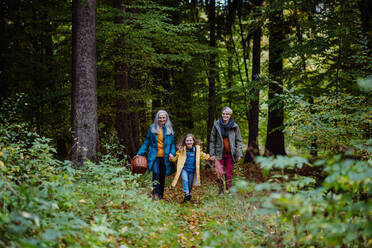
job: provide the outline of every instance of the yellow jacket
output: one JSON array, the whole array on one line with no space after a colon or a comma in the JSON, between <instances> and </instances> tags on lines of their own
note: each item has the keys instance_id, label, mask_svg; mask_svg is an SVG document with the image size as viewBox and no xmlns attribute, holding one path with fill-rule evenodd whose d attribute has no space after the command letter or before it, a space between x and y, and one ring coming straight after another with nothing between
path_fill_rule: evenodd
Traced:
<instances>
[{"instance_id":1,"label":"yellow jacket","mask_svg":"<svg viewBox=\"0 0 372 248\"><path fill-rule=\"evenodd\" d=\"M187 156L186 149L184 148L177 151L176 155L172 161L174 162L177 161L177 170L173 181L171 185L175 187L177 183L184 165L186 161ZM200 185L200 159L203 159L208 160L210 157L210 155L203 152L201 150L199 145L195 145L196 151L195 158L196 172L194 175L193 185Z\"/></svg>"}]
</instances>

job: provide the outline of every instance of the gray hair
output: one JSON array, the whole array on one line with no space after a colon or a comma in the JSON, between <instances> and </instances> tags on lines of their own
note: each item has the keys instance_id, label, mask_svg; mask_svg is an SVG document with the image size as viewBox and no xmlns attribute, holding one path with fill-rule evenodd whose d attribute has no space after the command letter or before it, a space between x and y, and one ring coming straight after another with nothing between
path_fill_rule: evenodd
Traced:
<instances>
[{"instance_id":1,"label":"gray hair","mask_svg":"<svg viewBox=\"0 0 372 248\"><path fill-rule=\"evenodd\" d=\"M233 112L231 108L226 106L226 107L223 108L221 112L222 113L225 111L229 113L231 116Z\"/></svg>"},{"instance_id":2,"label":"gray hair","mask_svg":"<svg viewBox=\"0 0 372 248\"><path fill-rule=\"evenodd\" d=\"M166 116L167 121L166 121L165 125L167 132L166 134L169 135L174 135L174 132L172 124L169 118L169 117L168 113L164 110L159 110L156 114L154 121L154 124L151 131L153 132L151 133L156 133L158 134L160 130L160 126L158 122L158 118L160 114L165 114Z\"/></svg>"}]
</instances>

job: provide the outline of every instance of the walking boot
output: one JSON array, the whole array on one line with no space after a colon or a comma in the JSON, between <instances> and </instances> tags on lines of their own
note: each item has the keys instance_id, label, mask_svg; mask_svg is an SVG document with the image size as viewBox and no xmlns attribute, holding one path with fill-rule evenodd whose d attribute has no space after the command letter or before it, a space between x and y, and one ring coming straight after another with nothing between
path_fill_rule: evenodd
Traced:
<instances>
[{"instance_id":1,"label":"walking boot","mask_svg":"<svg viewBox=\"0 0 372 248\"><path fill-rule=\"evenodd\" d=\"M185 194L184 203L191 200L191 195L189 194Z\"/></svg>"}]
</instances>

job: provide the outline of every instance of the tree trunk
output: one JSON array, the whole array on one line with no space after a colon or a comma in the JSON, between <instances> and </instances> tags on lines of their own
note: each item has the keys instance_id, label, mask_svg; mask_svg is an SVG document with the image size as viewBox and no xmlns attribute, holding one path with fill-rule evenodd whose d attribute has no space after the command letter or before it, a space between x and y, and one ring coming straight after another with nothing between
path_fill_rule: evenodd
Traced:
<instances>
[{"instance_id":1,"label":"tree trunk","mask_svg":"<svg viewBox=\"0 0 372 248\"><path fill-rule=\"evenodd\" d=\"M226 47L228 52L228 56L227 75L227 88L230 89L232 88L233 80L233 57L232 59L233 53L233 45L231 39L231 37L229 37L226 41ZM232 100L233 96L232 92L228 92L227 94L227 98L228 105L230 108L232 104Z\"/></svg>"},{"instance_id":2,"label":"tree trunk","mask_svg":"<svg viewBox=\"0 0 372 248\"><path fill-rule=\"evenodd\" d=\"M198 2L197 0L191 0L191 22L196 23L200 22L199 21L199 13L197 3L198 5L197 1Z\"/></svg>"},{"instance_id":3,"label":"tree trunk","mask_svg":"<svg viewBox=\"0 0 372 248\"><path fill-rule=\"evenodd\" d=\"M139 148L139 119L136 110L138 103L129 100L128 94L129 90L137 88L137 81L133 80L129 75L128 70L123 61L117 61L115 64L115 87L118 92L118 98L116 101L116 115L115 126L119 141L120 144L124 145L125 153L131 157L135 156ZM115 42L117 57L123 57L121 54L125 46L122 36L119 34L117 39ZM125 13L125 9L122 0L114 0L114 7ZM113 21L117 24L123 23L122 22L123 17L118 17Z\"/></svg>"},{"instance_id":4,"label":"tree trunk","mask_svg":"<svg viewBox=\"0 0 372 248\"><path fill-rule=\"evenodd\" d=\"M2 54L2 56L5 56L5 52L3 51L7 51L10 42L9 33L10 32L7 33L6 23L7 23L5 18L3 17L1 18L0 19L0 33L2 34L2 38L0 38L0 50ZM1 73L0 74L1 89L0 94L0 99L1 103L6 97L9 97L10 93L11 83L9 79L9 73L5 72ZM4 59L2 62L7 60Z\"/></svg>"},{"instance_id":5,"label":"tree trunk","mask_svg":"<svg viewBox=\"0 0 372 248\"><path fill-rule=\"evenodd\" d=\"M126 72L125 67L120 61L115 64L115 88L118 93L116 101L116 112L115 127L118 137L119 143L125 147L125 154L129 154L128 148L128 144L127 139L129 138L127 134L130 127L128 116L129 103L126 96L124 94L128 92L128 76ZM117 44L119 42L114 42Z\"/></svg>"},{"instance_id":6,"label":"tree trunk","mask_svg":"<svg viewBox=\"0 0 372 248\"><path fill-rule=\"evenodd\" d=\"M362 27L362 31L364 35L367 40L368 51L366 55L371 56L372 44L372 6L369 0L360 0L359 3L359 7L361 14Z\"/></svg>"},{"instance_id":7,"label":"tree trunk","mask_svg":"<svg viewBox=\"0 0 372 248\"><path fill-rule=\"evenodd\" d=\"M151 117L153 121L153 119L158 111L162 109L166 110L170 115L169 110L170 109L164 109L166 105L167 98L162 92L157 89L154 89L152 95L152 110ZM164 89L169 90L173 90L170 88L170 84L169 82L171 81L169 69L161 68L159 69L153 69L153 74L156 79L157 86L158 85L164 87Z\"/></svg>"},{"instance_id":8,"label":"tree trunk","mask_svg":"<svg viewBox=\"0 0 372 248\"><path fill-rule=\"evenodd\" d=\"M216 53L211 53L209 60L209 71L208 75L209 87L208 112L207 135L207 147L209 147L210 139L210 135L216 115L216 83L217 79L216 60ZM208 11L210 27L210 46L216 48L216 34L215 24L216 26L215 17L215 0L211 0L209 4L209 11Z\"/></svg>"},{"instance_id":9,"label":"tree trunk","mask_svg":"<svg viewBox=\"0 0 372 248\"><path fill-rule=\"evenodd\" d=\"M365 51L367 59L365 61L365 67L369 69L369 65L372 53L372 6L369 0L359 0L358 4L361 16L362 26L362 31L363 35L367 41L367 47L365 47ZM369 124L364 126L362 130L362 137L369 138L370 140L372 131L372 126ZM366 103L368 105L370 101L367 100Z\"/></svg>"},{"instance_id":10,"label":"tree trunk","mask_svg":"<svg viewBox=\"0 0 372 248\"><path fill-rule=\"evenodd\" d=\"M128 100L123 100L125 106L122 112L123 120L122 124L123 124L124 129L120 138L122 138L122 143L125 147L126 154L127 154L131 157L135 156L140 146L139 137L140 137L139 132L140 132L139 125L140 125L139 114L137 108L139 103ZM138 82L129 76L128 75L125 85L125 91L128 91L138 89ZM118 109L119 112L121 109Z\"/></svg>"},{"instance_id":11,"label":"tree trunk","mask_svg":"<svg viewBox=\"0 0 372 248\"><path fill-rule=\"evenodd\" d=\"M73 139L71 151L71 159L75 165L81 166L87 159L94 161L98 160L96 154L97 153L99 140L98 129L97 104L97 81L96 58L96 0L73 0L72 7L73 18L72 27L72 63L73 67L72 74L72 133Z\"/></svg>"},{"instance_id":12,"label":"tree trunk","mask_svg":"<svg viewBox=\"0 0 372 248\"><path fill-rule=\"evenodd\" d=\"M315 137L311 137L311 146L310 155L314 157L317 157L318 155L318 148L316 135ZM310 101L309 99L310 107L310 111L311 115L314 115L315 113L315 111L313 107L314 101L314 97L312 96L310 96Z\"/></svg>"},{"instance_id":13,"label":"tree trunk","mask_svg":"<svg viewBox=\"0 0 372 248\"><path fill-rule=\"evenodd\" d=\"M285 155L284 135L283 131L284 127L284 110L283 101L275 94L282 94L283 90L282 88L283 84L281 78L281 74L283 71L283 61L282 56L283 50L282 46L284 38L283 30L283 9L270 10L269 23L269 73L272 79L269 84L269 92L268 97L269 101L268 112L267 137L266 136L265 153L267 155ZM276 5L278 0L271 0L270 2L271 6Z\"/></svg>"},{"instance_id":14,"label":"tree trunk","mask_svg":"<svg viewBox=\"0 0 372 248\"><path fill-rule=\"evenodd\" d=\"M237 11L238 15L239 25L240 29L241 43L243 50L242 55L243 53L243 61L245 76L247 84L248 86L249 76L249 70L248 66L249 56L250 44L251 34L247 34L246 38L244 37L244 33L242 20L243 14L242 12L243 6L240 6ZM244 96L244 106L245 114L248 121L249 119L248 99L247 88L249 88L245 85L244 81L241 75L241 83L243 88ZM242 1L241 4L243 4Z\"/></svg>"},{"instance_id":15,"label":"tree trunk","mask_svg":"<svg viewBox=\"0 0 372 248\"><path fill-rule=\"evenodd\" d=\"M303 37L298 15L297 11L296 9L294 13L295 17L295 25L297 40L298 38L298 42L302 47L303 45ZM315 158L318 154L318 150L317 141L316 137L310 137L311 141L311 145L310 154ZM306 58L304 54L302 54L301 57L301 69L304 73L304 77L305 76L302 80L304 81L308 81L308 78L306 72ZM313 106L314 102L314 96L312 86L310 86L310 91L311 93L309 97L309 101L310 105L309 104L311 116L312 115L316 114L315 113ZM309 17L310 22L314 21L312 17L314 13L314 8L312 8L312 12L309 16Z\"/></svg>"},{"instance_id":16,"label":"tree trunk","mask_svg":"<svg viewBox=\"0 0 372 248\"><path fill-rule=\"evenodd\" d=\"M238 1L232 2L232 0L228 0L227 13L226 27L227 33L227 38L225 42L226 44L226 48L228 52L228 56L227 77L227 88L231 90L233 83L233 61L234 47L233 34L232 27L234 24L234 19L236 11L236 2ZM231 108L233 95L230 91L227 95L228 102L228 106Z\"/></svg>"},{"instance_id":17,"label":"tree trunk","mask_svg":"<svg viewBox=\"0 0 372 248\"><path fill-rule=\"evenodd\" d=\"M250 93L250 106L248 123L249 125L249 131L248 144L247 151L245 155L244 162L254 162L256 156L260 154L259 151L258 139L259 123L259 95L260 91L257 84L257 80L260 74L260 69L261 47L261 42L262 30L259 25L253 32L253 37L252 60L252 85ZM254 17L257 18L261 15L258 8L255 8L254 13ZM258 7L260 7L263 1L258 1Z\"/></svg>"},{"instance_id":18,"label":"tree trunk","mask_svg":"<svg viewBox=\"0 0 372 248\"><path fill-rule=\"evenodd\" d=\"M129 140L128 132L130 124L129 124L127 112L129 108L129 103L125 94L128 92L128 78L127 69L122 61L116 61L114 66L115 74L115 90L117 91L116 108L116 112L115 127L118 138L119 143L124 146L124 153L129 155L128 144L128 138ZM117 38L114 43L115 45L115 52L117 57L121 58L123 56L119 55L124 51L124 43L120 33L118 33ZM123 12L126 11L121 0L114 0L113 7L118 9ZM115 17L114 22L116 24L120 24L123 20L123 16L118 16L120 17Z\"/></svg>"},{"instance_id":19,"label":"tree trunk","mask_svg":"<svg viewBox=\"0 0 372 248\"><path fill-rule=\"evenodd\" d=\"M171 75L171 80L173 83L173 90L175 95L171 96L172 100L171 106L173 106L173 109L170 109L172 115L177 117L179 125L180 123L183 128L175 127L175 132L184 131L185 128L190 130L194 128L193 121L192 108L188 107L179 107L183 105L181 104L186 104L186 106L190 105L193 101L194 84L193 83L188 76L194 71L190 71L189 67L185 66L184 70L181 74L174 70L173 69Z\"/></svg>"},{"instance_id":20,"label":"tree trunk","mask_svg":"<svg viewBox=\"0 0 372 248\"><path fill-rule=\"evenodd\" d=\"M131 157L135 156L140 147L140 113L138 110L139 105L143 105L143 102L132 102L134 101L130 102L130 106L134 107L134 109L131 109L129 114L128 119L130 126L128 130L128 136L129 138L127 142L128 152ZM139 85L138 81L130 77L129 78L129 89L138 90L139 86Z\"/></svg>"}]
</instances>

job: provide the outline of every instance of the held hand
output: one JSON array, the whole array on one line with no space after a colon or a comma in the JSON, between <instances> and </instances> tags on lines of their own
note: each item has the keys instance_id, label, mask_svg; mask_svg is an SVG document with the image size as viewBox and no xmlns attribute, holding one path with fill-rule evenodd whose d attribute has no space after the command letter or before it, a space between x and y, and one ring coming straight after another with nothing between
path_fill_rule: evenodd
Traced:
<instances>
[{"instance_id":1,"label":"held hand","mask_svg":"<svg viewBox=\"0 0 372 248\"><path fill-rule=\"evenodd\" d=\"M169 159L172 160L174 159L174 156L171 154L169 154Z\"/></svg>"},{"instance_id":2,"label":"held hand","mask_svg":"<svg viewBox=\"0 0 372 248\"><path fill-rule=\"evenodd\" d=\"M241 157L239 157L238 156L237 161L240 161Z\"/></svg>"},{"instance_id":3,"label":"held hand","mask_svg":"<svg viewBox=\"0 0 372 248\"><path fill-rule=\"evenodd\" d=\"M216 156L214 155L210 157L210 160L215 160L216 158Z\"/></svg>"}]
</instances>

